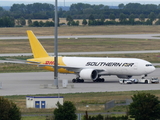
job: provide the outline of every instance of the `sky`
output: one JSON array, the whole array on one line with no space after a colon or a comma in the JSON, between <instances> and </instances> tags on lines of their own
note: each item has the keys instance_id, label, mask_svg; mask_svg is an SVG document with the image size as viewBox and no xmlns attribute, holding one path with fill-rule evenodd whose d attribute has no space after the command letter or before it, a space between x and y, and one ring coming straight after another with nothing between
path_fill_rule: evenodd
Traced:
<instances>
[{"instance_id":1,"label":"sky","mask_svg":"<svg viewBox=\"0 0 160 120\"><path fill-rule=\"evenodd\" d=\"M56 0L58 1L58 5L61 6L68 6L75 3L80 3L80 2L84 3L95 4L102 4L106 5L115 6L119 5L121 3L127 4L128 3L134 3L149 4L160 4L160 0L129 0L131 1L125 0L107 0L109 1L105 0ZM18 3L20 4L22 3L27 4L31 4L36 2L45 3L49 3L54 4L55 2L55 0L32 0L34 1L26 0L0 0L0 6L10 6L14 4L14 3ZM65 1L65 5L64 3Z\"/></svg>"}]
</instances>

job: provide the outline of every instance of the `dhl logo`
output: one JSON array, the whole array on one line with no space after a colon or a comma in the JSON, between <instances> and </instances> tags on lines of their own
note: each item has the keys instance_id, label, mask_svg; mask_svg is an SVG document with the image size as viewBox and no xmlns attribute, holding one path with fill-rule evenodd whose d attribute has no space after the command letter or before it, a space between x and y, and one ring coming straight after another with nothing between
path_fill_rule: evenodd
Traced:
<instances>
[{"instance_id":1,"label":"dhl logo","mask_svg":"<svg viewBox=\"0 0 160 120\"><path fill-rule=\"evenodd\" d=\"M53 61L45 61L45 63L43 64L50 65L54 65L56 63ZM58 64L59 66L59 63Z\"/></svg>"},{"instance_id":2,"label":"dhl logo","mask_svg":"<svg viewBox=\"0 0 160 120\"><path fill-rule=\"evenodd\" d=\"M54 65L54 61L45 61L44 65L45 64L50 65Z\"/></svg>"}]
</instances>

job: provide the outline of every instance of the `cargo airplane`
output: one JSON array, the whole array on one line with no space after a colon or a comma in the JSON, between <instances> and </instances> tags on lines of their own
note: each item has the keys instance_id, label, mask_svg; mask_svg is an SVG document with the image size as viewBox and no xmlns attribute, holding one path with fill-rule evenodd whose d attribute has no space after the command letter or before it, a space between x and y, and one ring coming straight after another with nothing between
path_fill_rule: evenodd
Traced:
<instances>
[{"instance_id":1,"label":"cargo airplane","mask_svg":"<svg viewBox=\"0 0 160 120\"><path fill-rule=\"evenodd\" d=\"M84 82L84 80L91 80L94 82L104 82L104 78L100 77L105 76L115 75L119 78L130 78L133 76L141 76L141 75L145 76L155 70L155 67L149 62L141 59L131 58L117 58L99 57L65 57L59 56L58 59L58 73L75 74L76 78L71 81L74 82ZM36 37L32 31L28 30L27 32L30 44L34 58L30 59L28 59L25 61L11 61L9 62L14 63L27 64L36 65L50 71L54 71L54 57L49 56L48 54Z\"/></svg>"}]
</instances>

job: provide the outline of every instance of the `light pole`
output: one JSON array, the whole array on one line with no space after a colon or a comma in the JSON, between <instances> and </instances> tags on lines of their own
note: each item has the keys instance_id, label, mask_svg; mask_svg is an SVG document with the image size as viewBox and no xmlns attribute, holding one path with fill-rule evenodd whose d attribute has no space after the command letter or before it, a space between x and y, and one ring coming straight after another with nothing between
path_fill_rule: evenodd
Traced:
<instances>
[{"instance_id":1,"label":"light pole","mask_svg":"<svg viewBox=\"0 0 160 120\"><path fill-rule=\"evenodd\" d=\"M55 0L55 32L54 37L55 35L54 46L54 76L55 84L58 90L59 87L58 84L58 39L57 41L58 37L58 21L57 6L57 0Z\"/></svg>"}]
</instances>

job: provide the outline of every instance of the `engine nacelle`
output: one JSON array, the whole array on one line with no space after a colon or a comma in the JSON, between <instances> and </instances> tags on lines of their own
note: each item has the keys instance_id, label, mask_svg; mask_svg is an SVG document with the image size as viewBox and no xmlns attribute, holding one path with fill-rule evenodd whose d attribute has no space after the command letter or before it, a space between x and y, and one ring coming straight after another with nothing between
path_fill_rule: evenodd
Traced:
<instances>
[{"instance_id":1,"label":"engine nacelle","mask_svg":"<svg viewBox=\"0 0 160 120\"><path fill-rule=\"evenodd\" d=\"M127 75L117 75L118 78L129 79L133 76Z\"/></svg>"},{"instance_id":2,"label":"engine nacelle","mask_svg":"<svg viewBox=\"0 0 160 120\"><path fill-rule=\"evenodd\" d=\"M81 76L79 77L83 79L96 80L98 77L98 72L96 70L92 69L82 69L79 74Z\"/></svg>"}]
</instances>

